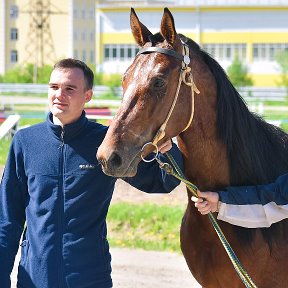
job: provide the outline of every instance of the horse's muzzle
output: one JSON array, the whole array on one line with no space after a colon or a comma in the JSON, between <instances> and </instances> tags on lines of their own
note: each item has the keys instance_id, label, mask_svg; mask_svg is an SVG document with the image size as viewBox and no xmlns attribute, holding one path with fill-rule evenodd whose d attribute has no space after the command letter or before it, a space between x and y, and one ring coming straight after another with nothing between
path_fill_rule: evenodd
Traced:
<instances>
[{"instance_id":1,"label":"horse's muzzle","mask_svg":"<svg viewBox=\"0 0 288 288\"><path fill-rule=\"evenodd\" d=\"M100 146L96 156L99 163L101 164L103 172L108 175L111 176L119 178L124 177L134 177L137 171L137 166L141 158L136 155L136 157L132 157L132 160L130 155L122 155L124 154L116 151L108 151L105 149L102 150Z\"/></svg>"}]
</instances>

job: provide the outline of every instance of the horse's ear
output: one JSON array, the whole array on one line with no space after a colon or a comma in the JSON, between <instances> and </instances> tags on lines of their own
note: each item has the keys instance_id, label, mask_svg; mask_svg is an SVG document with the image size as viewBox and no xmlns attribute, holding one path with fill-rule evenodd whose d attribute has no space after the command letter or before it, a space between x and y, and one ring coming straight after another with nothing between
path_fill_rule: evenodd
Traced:
<instances>
[{"instance_id":1,"label":"horse's ear","mask_svg":"<svg viewBox=\"0 0 288 288\"><path fill-rule=\"evenodd\" d=\"M171 13L167 7L164 8L164 13L161 22L160 33L173 47L175 42L177 33L176 32L174 21L174 19Z\"/></svg>"},{"instance_id":2,"label":"horse's ear","mask_svg":"<svg viewBox=\"0 0 288 288\"><path fill-rule=\"evenodd\" d=\"M152 35L152 34L147 27L140 22L138 18L134 9L132 8L131 7L130 20L130 24L132 32L133 35L136 42L139 46L143 47L146 42L149 42L149 36Z\"/></svg>"}]
</instances>

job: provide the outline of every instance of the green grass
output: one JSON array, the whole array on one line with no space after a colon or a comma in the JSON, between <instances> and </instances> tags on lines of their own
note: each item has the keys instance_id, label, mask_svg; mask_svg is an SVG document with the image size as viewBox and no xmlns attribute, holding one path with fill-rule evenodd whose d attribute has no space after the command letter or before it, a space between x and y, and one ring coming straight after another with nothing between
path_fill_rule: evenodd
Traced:
<instances>
[{"instance_id":1,"label":"green grass","mask_svg":"<svg viewBox=\"0 0 288 288\"><path fill-rule=\"evenodd\" d=\"M275 100L262 100L255 98L244 98L245 102L248 104L260 104L260 103L264 105L265 106L280 106L278 107L284 106L288 106L288 95L283 101Z\"/></svg>"},{"instance_id":2,"label":"green grass","mask_svg":"<svg viewBox=\"0 0 288 288\"><path fill-rule=\"evenodd\" d=\"M288 133L288 123L285 123L281 125L281 128Z\"/></svg>"},{"instance_id":3,"label":"green grass","mask_svg":"<svg viewBox=\"0 0 288 288\"><path fill-rule=\"evenodd\" d=\"M9 150L11 143L11 138L8 134L7 137L2 138L0 141L0 165L3 166L5 165L8 155ZM19 126L20 127L29 126L43 121L45 119L39 118L21 118L18 124Z\"/></svg>"},{"instance_id":4,"label":"green grass","mask_svg":"<svg viewBox=\"0 0 288 288\"><path fill-rule=\"evenodd\" d=\"M108 235L110 246L137 248L141 248L147 250L154 250L180 252L179 234L182 217L184 213L184 208L177 206L160 206L148 203L138 205L129 203L119 203L111 205L109 211L107 220L108 222Z\"/></svg>"},{"instance_id":5,"label":"green grass","mask_svg":"<svg viewBox=\"0 0 288 288\"><path fill-rule=\"evenodd\" d=\"M10 146L11 142L10 136L9 138L4 138L0 140L0 165L3 166L5 165L7 159Z\"/></svg>"},{"instance_id":6,"label":"green grass","mask_svg":"<svg viewBox=\"0 0 288 288\"><path fill-rule=\"evenodd\" d=\"M265 101L262 103L266 106L288 106L288 98L286 97L287 100L283 101Z\"/></svg>"},{"instance_id":7,"label":"green grass","mask_svg":"<svg viewBox=\"0 0 288 288\"><path fill-rule=\"evenodd\" d=\"M21 127L22 126L28 126L40 123L41 122L45 121L45 118L21 118L19 122L19 126Z\"/></svg>"},{"instance_id":8,"label":"green grass","mask_svg":"<svg viewBox=\"0 0 288 288\"><path fill-rule=\"evenodd\" d=\"M18 93L12 92L1 92L0 95L1 97L1 95L6 96L21 96L38 97L47 98L47 93L37 93L21 92L16 92Z\"/></svg>"}]
</instances>

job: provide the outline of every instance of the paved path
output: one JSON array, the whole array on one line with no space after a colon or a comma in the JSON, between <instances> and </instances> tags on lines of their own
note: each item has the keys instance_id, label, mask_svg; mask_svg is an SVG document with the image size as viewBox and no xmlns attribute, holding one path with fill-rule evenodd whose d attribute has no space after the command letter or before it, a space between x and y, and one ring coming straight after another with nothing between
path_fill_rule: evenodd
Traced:
<instances>
[{"instance_id":1,"label":"paved path","mask_svg":"<svg viewBox=\"0 0 288 288\"><path fill-rule=\"evenodd\" d=\"M112 260L112 267L113 271L112 276L115 288L193 288L199 288L201 287L193 278L189 271L183 256L173 253L149 251L121 248L111 248ZM15 266L12 273L12 288L16 288L16 276L17 270ZM19 262L19 256L18 254L15 263Z\"/></svg>"}]
</instances>

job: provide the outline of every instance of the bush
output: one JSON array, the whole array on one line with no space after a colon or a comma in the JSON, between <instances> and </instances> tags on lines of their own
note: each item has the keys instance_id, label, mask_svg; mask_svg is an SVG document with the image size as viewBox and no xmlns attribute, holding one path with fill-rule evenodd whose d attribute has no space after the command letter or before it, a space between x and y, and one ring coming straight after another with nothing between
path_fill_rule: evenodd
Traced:
<instances>
[{"instance_id":1,"label":"bush","mask_svg":"<svg viewBox=\"0 0 288 288\"><path fill-rule=\"evenodd\" d=\"M51 65L45 65L42 67L38 68L38 74L37 83L46 84L49 82L50 76L52 72L53 68Z\"/></svg>"},{"instance_id":2,"label":"bush","mask_svg":"<svg viewBox=\"0 0 288 288\"><path fill-rule=\"evenodd\" d=\"M94 80L95 85L102 85L106 86L110 88L110 92L104 95L103 96L103 97L108 98L113 98L118 96L116 90L116 88L120 87L122 84L122 75L120 74L111 74L95 73L95 78L94 76L95 82Z\"/></svg>"},{"instance_id":3,"label":"bush","mask_svg":"<svg viewBox=\"0 0 288 288\"><path fill-rule=\"evenodd\" d=\"M286 87L288 94L288 50L283 50L285 51L280 52L277 54L276 55L276 60L280 67L282 73L281 77L281 81L279 83L280 86L282 86Z\"/></svg>"},{"instance_id":4,"label":"bush","mask_svg":"<svg viewBox=\"0 0 288 288\"><path fill-rule=\"evenodd\" d=\"M37 68L37 71L34 71L35 68L33 64L30 63L24 66L19 66L15 67L8 71L4 75L0 75L0 83L34 83L34 73L37 72L36 83L40 83L47 84L49 81L51 73L54 67L50 65L46 65ZM122 74L108 74L98 73L94 72L94 85L103 85L109 87L111 91L110 95L117 96L114 88L120 87L122 82ZM95 65L89 64L88 66L95 72Z\"/></svg>"},{"instance_id":5,"label":"bush","mask_svg":"<svg viewBox=\"0 0 288 288\"><path fill-rule=\"evenodd\" d=\"M33 83L34 81L34 65L30 63L24 66L17 66L6 72L5 74L0 77L0 82L5 83ZM36 83L42 83L44 84L48 83L53 67L50 65L45 65L37 68L37 72Z\"/></svg>"},{"instance_id":6,"label":"bush","mask_svg":"<svg viewBox=\"0 0 288 288\"><path fill-rule=\"evenodd\" d=\"M29 71L28 66L22 67L18 66L8 71L3 75L1 77L1 82L6 83L32 83L33 81L33 74Z\"/></svg>"},{"instance_id":7,"label":"bush","mask_svg":"<svg viewBox=\"0 0 288 288\"><path fill-rule=\"evenodd\" d=\"M252 80L247 74L247 67L244 65L242 63L239 58L239 57L236 56L233 61L231 65L227 68L227 73L233 85L237 88L242 87L251 86L253 85L253 81Z\"/></svg>"}]
</instances>

